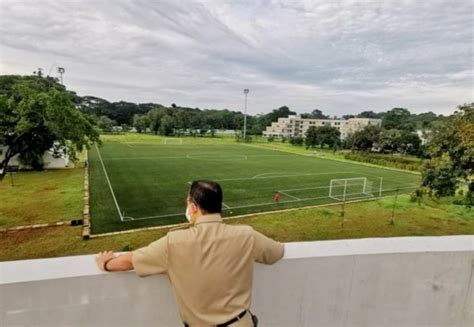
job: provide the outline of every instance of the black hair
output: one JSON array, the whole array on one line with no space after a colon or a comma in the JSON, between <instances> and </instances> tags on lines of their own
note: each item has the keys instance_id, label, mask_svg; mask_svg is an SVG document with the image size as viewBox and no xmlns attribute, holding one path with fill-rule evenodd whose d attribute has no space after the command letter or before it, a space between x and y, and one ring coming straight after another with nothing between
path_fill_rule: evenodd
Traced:
<instances>
[{"instance_id":1,"label":"black hair","mask_svg":"<svg viewBox=\"0 0 474 327\"><path fill-rule=\"evenodd\" d=\"M190 188L189 195L190 200L196 204L203 212L211 214L212 213L221 213L222 209L223 193L221 187L218 183L212 181L204 180L200 180L196 181L193 181Z\"/></svg>"}]
</instances>

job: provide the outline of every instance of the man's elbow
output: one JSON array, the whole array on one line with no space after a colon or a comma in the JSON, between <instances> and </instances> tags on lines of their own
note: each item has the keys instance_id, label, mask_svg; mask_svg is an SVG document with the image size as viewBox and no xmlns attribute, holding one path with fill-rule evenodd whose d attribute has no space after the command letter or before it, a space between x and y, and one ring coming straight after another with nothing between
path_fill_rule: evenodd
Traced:
<instances>
[{"instance_id":1,"label":"man's elbow","mask_svg":"<svg viewBox=\"0 0 474 327\"><path fill-rule=\"evenodd\" d=\"M273 253L266 261L265 263L269 265L271 265L277 262L283 258L285 250L284 249L284 244L282 243L278 243L278 247Z\"/></svg>"}]
</instances>

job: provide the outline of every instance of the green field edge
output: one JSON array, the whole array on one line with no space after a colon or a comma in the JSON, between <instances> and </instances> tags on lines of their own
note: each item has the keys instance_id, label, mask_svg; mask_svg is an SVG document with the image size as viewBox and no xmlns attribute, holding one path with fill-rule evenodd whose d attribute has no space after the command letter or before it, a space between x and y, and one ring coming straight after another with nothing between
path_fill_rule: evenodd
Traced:
<instances>
[{"instance_id":1,"label":"green field edge","mask_svg":"<svg viewBox=\"0 0 474 327\"><path fill-rule=\"evenodd\" d=\"M341 206L343 202L335 202L337 203L332 203L307 206L266 211L245 214L228 217L223 217L223 221L231 220L247 218L252 218L258 216L276 214L290 212L295 211L330 207ZM164 225L156 226L144 227L119 231L114 232L100 233L95 234L91 233L90 237L94 238L125 234L139 232L150 230L170 229L179 227L190 226L190 223L179 223L177 224ZM391 198L395 197L395 195L386 195L386 196L363 199L344 201L344 205L345 204L351 204L364 202L377 201L382 199Z\"/></svg>"},{"instance_id":2,"label":"green field edge","mask_svg":"<svg viewBox=\"0 0 474 327\"><path fill-rule=\"evenodd\" d=\"M364 166L383 169L391 171L395 171L412 174L420 176L421 172L414 171L398 168L384 166L368 163L340 158L336 158L326 157L318 155L312 154L306 154L295 151L288 149L276 146L270 146L254 144L244 144L244 145L268 150L269 149L303 156L316 158L320 159L336 161Z\"/></svg>"}]
</instances>

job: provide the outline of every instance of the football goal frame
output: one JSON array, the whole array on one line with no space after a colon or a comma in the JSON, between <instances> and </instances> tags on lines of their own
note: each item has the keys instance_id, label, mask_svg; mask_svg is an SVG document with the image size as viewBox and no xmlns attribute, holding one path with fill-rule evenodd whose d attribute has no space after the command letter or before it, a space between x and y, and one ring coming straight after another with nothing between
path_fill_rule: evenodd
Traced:
<instances>
[{"instance_id":1,"label":"football goal frame","mask_svg":"<svg viewBox=\"0 0 474 327\"><path fill-rule=\"evenodd\" d=\"M354 195L358 196L359 195L363 198L369 197L373 197L374 195L373 182L369 181L366 177L354 177L356 178L331 179L329 189L329 198L339 201L346 201L348 198L352 200ZM355 187L360 191L354 193L351 189Z\"/></svg>"},{"instance_id":2,"label":"football goal frame","mask_svg":"<svg viewBox=\"0 0 474 327\"><path fill-rule=\"evenodd\" d=\"M163 144L166 145L182 145L183 143L183 139L181 138L164 138L163 140Z\"/></svg>"}]
</instances>

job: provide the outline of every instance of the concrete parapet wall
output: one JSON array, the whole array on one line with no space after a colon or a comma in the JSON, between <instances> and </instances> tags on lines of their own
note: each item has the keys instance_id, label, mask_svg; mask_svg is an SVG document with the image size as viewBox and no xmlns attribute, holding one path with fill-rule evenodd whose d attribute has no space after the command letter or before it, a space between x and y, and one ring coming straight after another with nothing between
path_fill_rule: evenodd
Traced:
<instances>
[{"instance_id":1,"label":"concrete parapet wall","mask_svg":"<svg viewBox=\"0 0 474 327\"><path fill-rule=\"evenodd\" d=\"M252 311L259 316L262 326L474 326L474 236L449 236L445 237L409 237L293 243L286 243L285 259L272 266L256 265ZM50 259L32 260L0 263L0 325L97 326L129 325L134 326L179 326L180 322L169 282L165 276L138 278L133 272L106 274L97 270L94 265L94 255Z\"/></svg>"}]
</instances>

